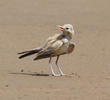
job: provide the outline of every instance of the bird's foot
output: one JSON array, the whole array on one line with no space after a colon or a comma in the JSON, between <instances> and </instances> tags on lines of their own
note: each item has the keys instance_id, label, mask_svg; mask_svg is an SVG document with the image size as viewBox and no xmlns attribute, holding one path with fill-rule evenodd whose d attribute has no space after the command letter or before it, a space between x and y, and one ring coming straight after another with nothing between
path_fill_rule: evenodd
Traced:
<instances>
[{"instance_id":1,"label":"bird's foot","mask_svg":"<svg viewBox=\"0 0 110 100\"><path fill-rule=\"evenodd\" d=\"M68 74L61 74L61 76L66 76Z\"/></svg>"},{"instance_id":2,"label":"bird's foot","mask_svg":"<svg viewBox=\"0 0 110 100\"><path fill-rule=\"evenodd\" d=\"M58 77L59 76L63 76L60 74L52 74L52 76Z\"/></svg>"},{"instance_id":3,"label":"bird's foot","mask_svg":"<svg viewBox=\"0 0 110 100\"><path fill-rule=\"evenodd\" d=\"M62 73L61 72L61 76L66 76L66 74Z\"/></svg>"},{"instance_id":4,"label":"bird's foot","mask_svg":"<svg viewBox=\"0 0 110 100\"><path fill-rule=\"evenodd\" d=\"M60 74L52 74L49 76L53 76L57 77L62 76L66 76L66 74L62 73Z\"/></svg>"}]
</instances>

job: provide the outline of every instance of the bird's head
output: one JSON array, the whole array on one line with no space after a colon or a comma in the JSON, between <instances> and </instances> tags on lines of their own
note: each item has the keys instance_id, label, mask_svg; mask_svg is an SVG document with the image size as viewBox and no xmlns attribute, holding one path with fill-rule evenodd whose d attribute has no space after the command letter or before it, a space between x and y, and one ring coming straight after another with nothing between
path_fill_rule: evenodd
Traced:
<instances>
[{"instance_id":1,"label":"bird's head","mask_svg":"<svg viewBox=\"0 0 110 100\"><path fill-rule=\"evenodd\" d=\"M59 25L58 26L63 33L64 34L70 36L71 39L73 34L74 36L74 30L72 25L70 24L64 24L63 26Z\"/></svg>"}]
</instances>

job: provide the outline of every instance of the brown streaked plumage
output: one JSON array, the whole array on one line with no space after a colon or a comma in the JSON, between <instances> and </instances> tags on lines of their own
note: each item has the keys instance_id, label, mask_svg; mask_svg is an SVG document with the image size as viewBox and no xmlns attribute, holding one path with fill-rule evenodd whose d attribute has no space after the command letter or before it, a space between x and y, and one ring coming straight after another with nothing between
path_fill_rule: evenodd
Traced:
<instances>
[{"instance_id":1,"label":"brown streaked plumage","mask_svg":"<svg viewBox=\"0 0 110 100\"><path fill-rule=\"evenodd\" d=\"M73 26L70 24L66 24L62 26L58 26L62 32L61 34L57 34L53 36L48 38L46 42L42 47L38 48L28 51L25 51L17 54L23 54L19 57L20 59L30 55L38 53L37 54L36 58L33 59L35 60L47 58L51 58L49 60L49 63L52 73L53 76L60 76L65 75L62 71L60 67L58 65L59 56L62 55L71 53L74 49L75 45L75 44L69 41L72 39L72 35L74 34ZM55 73L53 69L53 65L52 67L51 61L52 57L57 57L56 62L56 66L57 66L60 73L61 74L55 74Z\"/></svg>"}]
</instances>

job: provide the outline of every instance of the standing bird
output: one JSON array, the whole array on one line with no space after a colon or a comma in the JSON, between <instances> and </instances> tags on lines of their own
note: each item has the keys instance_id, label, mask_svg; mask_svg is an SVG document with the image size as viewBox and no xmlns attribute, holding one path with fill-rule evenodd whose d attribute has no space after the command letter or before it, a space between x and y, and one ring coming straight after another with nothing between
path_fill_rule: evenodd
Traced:
<instances>
[{"instance_id":1,"label":"standing bird","mask_svg":"<svg viewBox=\"0 0 110 100\"><path fill-rule=\"evenodd\" d=\"M62 32L62 33L54 35L54 36L48 38L46 42L43 46L32 50L26 51L19 53L17 53L22 55L18 57L20 58L19 59L32 55L37 53L37 56L33 59L36 60L46 58L50 58L49 61L49 63L52 73L53 76L61 76L65 75L62 71L60 67L58 65L59 56L62 55L71 53L74 49L75 45L75 43L69 41L71 40L74 33L73 26L70 24L65 24L62 26L58 25L58 26ZM61 74L55 74L54 69L53 71L53 67L51 61L52 57L57 57L56 61L56 65L60 73Z\"/></svg>"}]
</instances>

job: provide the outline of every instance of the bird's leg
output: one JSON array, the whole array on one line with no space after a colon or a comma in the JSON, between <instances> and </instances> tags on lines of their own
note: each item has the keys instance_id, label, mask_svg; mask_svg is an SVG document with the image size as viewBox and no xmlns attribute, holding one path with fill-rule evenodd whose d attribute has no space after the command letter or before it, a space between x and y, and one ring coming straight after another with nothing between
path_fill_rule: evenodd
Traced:
<instances>
[{"instance_id":1,"label":"bird's leg","mask_svg":"<svg viewBox=\"0 0 110 100\"><path fill-rule=\"evenodd\" d=\"M50 56L49 62L50 68L53 76L61 76L59 74L55 74L51 61L51 57Z\"/></svg>"},{"instance_id":2,"label":"bird's leg","mask_svg":"<svg viewBox=\"0 0 110 100\"><path fill-rule=\"evenodd\" d=\"M57 56L56 63L56 65L58 69L62 76L65 75L61 69L58 65L59 56Z\"/></svg>"}]
</instances>

